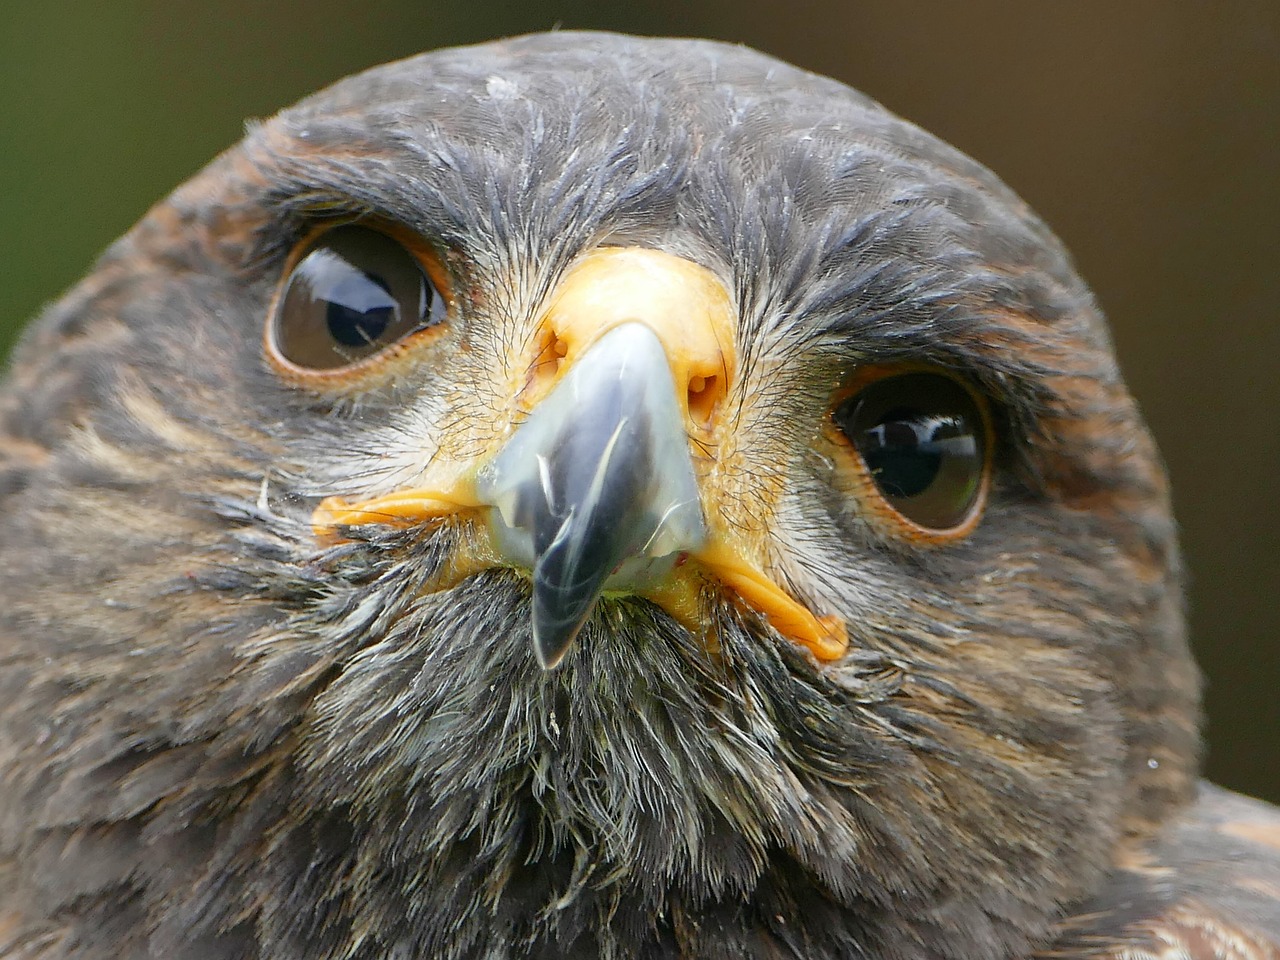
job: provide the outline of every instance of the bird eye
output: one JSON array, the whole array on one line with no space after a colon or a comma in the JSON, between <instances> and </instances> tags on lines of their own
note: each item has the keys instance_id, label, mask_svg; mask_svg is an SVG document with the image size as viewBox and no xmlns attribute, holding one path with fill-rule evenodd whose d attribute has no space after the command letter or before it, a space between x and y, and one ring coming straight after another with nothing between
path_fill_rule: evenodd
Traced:
<instances>
[{"instance_id":1,"label":"bird eye","mask_svg":"<svg viewBox=\"0 0 1280 960\"><path fill-rule=\"evenodd\" d=\"M854 448L874 487L895 513L928 533L953 534L966 531L979 514L987 483L989 430L985 410L967 388L945 375L915 372L878 378L838 404L833 412L834 423Z\"/></svg>"},{"instance_id":2,"label":"bird eye","mask_svg":"<svg viewBox=\"0 0 1280 960\"><path fill-rule=\"evenodd\" d=\"M348 225L333 228L312 241L295 263L278 298L267 340L277 355L294 366L317 372L347 367L372 356L416 332L439 324L446 315L446 302L414 256L404 246L385 234L363 226Z\"/></svg>"}]
</instances>

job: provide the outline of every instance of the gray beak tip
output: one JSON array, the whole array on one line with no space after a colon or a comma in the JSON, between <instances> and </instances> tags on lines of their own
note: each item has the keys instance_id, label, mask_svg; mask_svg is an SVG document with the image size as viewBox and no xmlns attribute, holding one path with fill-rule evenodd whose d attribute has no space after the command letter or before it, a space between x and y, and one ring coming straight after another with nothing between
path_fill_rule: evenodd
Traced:
<instances>
[{"instance_id":1,"label":"gray beak tip","mask_svg":"<svg viewBox=\"0 0 1280 960\"><path fill-rule=\"evenodd\" d=\"M562 629L540 629L535 619L533 631L533 647L536 658L541 668L548 672L557 668L561 663L576 638L582 625L578 625L568 632Z\"/></svg>"}]
</instances>

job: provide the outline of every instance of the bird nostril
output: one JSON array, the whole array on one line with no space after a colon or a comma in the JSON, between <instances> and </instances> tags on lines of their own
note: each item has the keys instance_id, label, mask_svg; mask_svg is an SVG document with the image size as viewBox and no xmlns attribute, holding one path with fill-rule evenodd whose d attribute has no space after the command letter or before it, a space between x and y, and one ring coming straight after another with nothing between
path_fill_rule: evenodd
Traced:
<instances>
[{"instance_id":1,"label":"bird nostril","mask_svg":"<svg viewBox=\"0 0 1280 960\"><path fill-rule=\"evenodd\" d=\"M687 404L690 418L699 426L707 426L710 422L722 393L720 376L695 376L689 379Z\"/></svg>"},{"instance_id":2,"label":"bird nostril","mask_svg":"<svg viewBox=\"0 0 1280 960\"><path fill-rule=\"evenodd\" d=\"M534 404L546 394L562 372L570 346L569 341L559 335L551 326L547 325L538 332L531 351L532 359L529 365L524 388L521 392L523 400L526 404Z\"/></svg>"}]
</instances>

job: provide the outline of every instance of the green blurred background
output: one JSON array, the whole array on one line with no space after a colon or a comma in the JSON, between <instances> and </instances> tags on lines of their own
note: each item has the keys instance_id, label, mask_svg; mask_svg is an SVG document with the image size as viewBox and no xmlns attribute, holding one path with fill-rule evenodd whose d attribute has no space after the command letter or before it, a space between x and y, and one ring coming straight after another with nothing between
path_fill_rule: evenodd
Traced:
<instances>
[{"instance_id":1,"label":"green blurred background","mask_svg":"<svg viewBox=\"0 0 1280 960\"><path fill-rule=\"evenodd\" d=\"M1191 574L1190 614L1198 655L1208 677L1209 775L1225 784L1280 801L1280 510L1280 389L1275 371L1280 345L1280 5L1273 0L1204 4L1166 0L1031 2L803 0L780 6L758 0L637 0L621 5L549 0L450 3L401 0L191 3L186 0L54 0L41 4L0 1L0 355L26 319L85 272L95 255L159 198L239 137L244 118L264 116L348 72L429 48L554 27L708 36L740 41L849 82L989 165L1028 200L1064 237L1112 320L1121 361L1169 461Z\"/></svg>"}]
</instances>

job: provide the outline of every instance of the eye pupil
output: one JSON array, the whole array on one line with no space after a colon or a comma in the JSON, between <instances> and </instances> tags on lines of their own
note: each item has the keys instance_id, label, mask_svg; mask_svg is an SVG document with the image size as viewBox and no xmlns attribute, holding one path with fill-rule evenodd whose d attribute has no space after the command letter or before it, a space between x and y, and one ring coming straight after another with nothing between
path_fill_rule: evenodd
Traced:
<instances>
[{"instance_id":1,"label":"eye pupil","mask_svg":"<svg viewBox=\"0 0 1280 960\"><path fill-rule=\"evenodd\" d=\"M419 331L438 324L445 318L446 304L413 255L393 238L365 226L346 225L333 228L316 239L297 261L287 278L271 322L269 341L277 354L295 367L319 371L339 369L364 360Z\"/></svg>"},{"instance_id":2,"label":"eye pupil","mask_svg":"<svg viewBox=\"0 0 1280 960\"><path fill-rule=\"evenodd\" d=\"M939 531L960 526L971 514L978 499L985 467L985 434L982 410L966 389L948 377L934 374L915 373L883 378L872 383L836 408L833 419L858 453L878 491L898 513L921 526Z\"/></svg>"},{"instance_id":3,"label":"eye pupil","mask_svg":"<svg viewBox=\"0 0 1280 960\"><path fill-rule=\"evenodd\" d=\"M362 274L345 277L327 294L326 323L331 336L340 344L349 347L363 347L376 345L396 318L397 304L386 282L376 275Z\"/></svg>"},{"instance_id":4,"label":"eye pupil","mask_svg":"<svg viewBox=\"0 0 1280 960\"><path fill-rule=\"evenodd\" d=\"M936 478L942 462L942 453L932 445L930 425L927 420L909 419L914 413L898 409L889 415L885 422L866 431L864 442L860 449L867 467L888 495L899 497L914 497L925 491Z\"/></svg>"}]
</instances>

